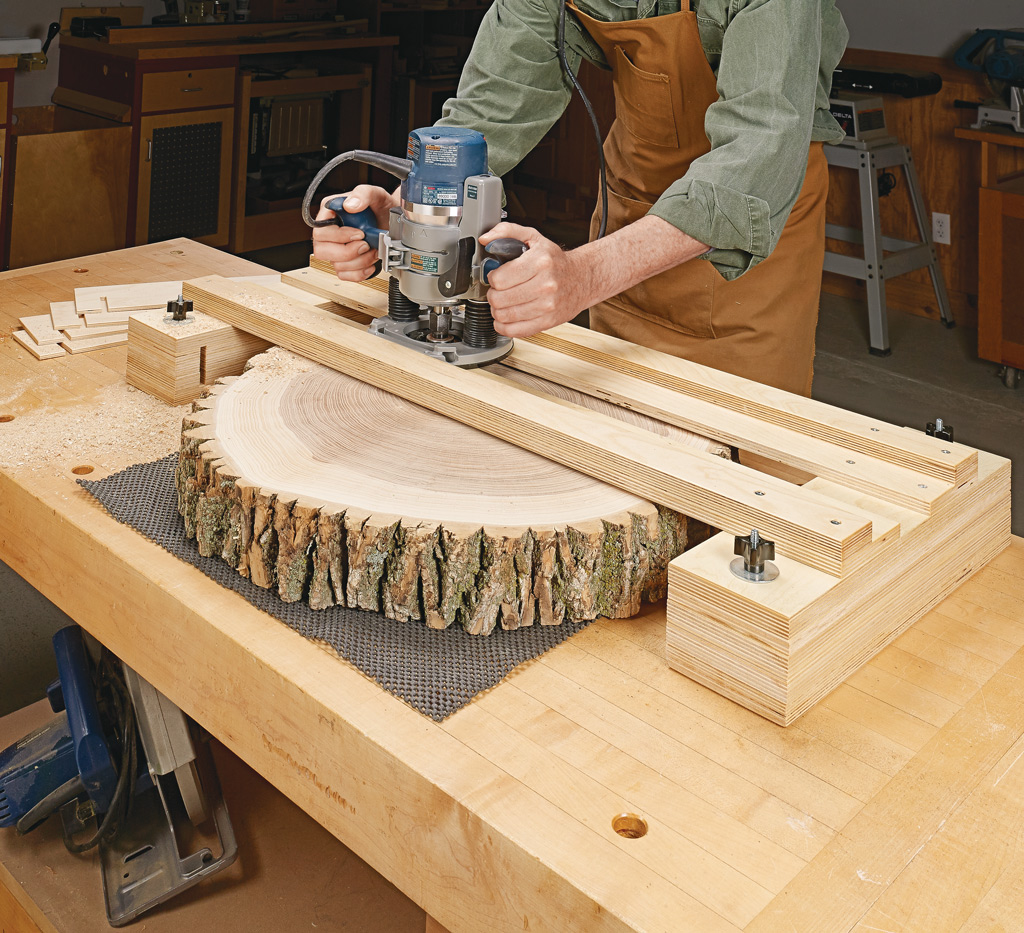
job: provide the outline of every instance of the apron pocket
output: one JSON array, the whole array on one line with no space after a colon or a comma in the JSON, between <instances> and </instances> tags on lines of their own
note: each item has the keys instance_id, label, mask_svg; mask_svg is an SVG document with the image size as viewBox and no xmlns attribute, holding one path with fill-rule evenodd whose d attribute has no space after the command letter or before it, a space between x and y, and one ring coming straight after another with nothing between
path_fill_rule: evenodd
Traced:
<instances>
[{"instance_id":1,"label":"apron pocket","mask_svg":"<svg viewBox=\"0 0 1024 933\"><path fill-rule=\"evenodd\" d=\"M617 99L616 116L636 139L658 146L678 148L679 141L672 99L672 86L668 76L644 71L636 67L620 46L615 46L614 79L617 86Z\"/></svg>"},{"instance_id":2,"label":"apron pocket","mask_svg":"<svg viewBox=\"0 0 1024 933\"><path fill-rule=\"evenodd\" d=\"M688 262L654 276L613 298L608 303L628 312L690 336L704 339L716 337L713 325L713 313L716 288L726 281L708 260L694 259ZM622 196L609 187L608 194L608 234L618 230L646 215L652 204ZM598 207L592 222L591 238L596 236L600 212Z\"/></svg>"}]
</instances>

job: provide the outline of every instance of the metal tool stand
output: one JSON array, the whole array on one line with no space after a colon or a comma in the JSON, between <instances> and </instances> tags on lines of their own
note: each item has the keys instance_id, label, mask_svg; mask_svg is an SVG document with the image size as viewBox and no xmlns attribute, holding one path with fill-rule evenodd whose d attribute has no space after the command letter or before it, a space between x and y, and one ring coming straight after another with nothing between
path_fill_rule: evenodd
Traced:
<instances>
[{"instance_id":1,"label":"metal tool stand","mask_svg":"<svg viewBox=\"0 0 1024 933\"><path fill-rule=\"evenodd\" d=\"M870 353L884 357L890 354L885 293L885 280L928 266L942 321L948 327L955 327L942 274L931 237L919 181L909 149L891 137L852 145L825 146L826 157L830 165L856 169L859 177L862 229L826 223L826 236L841 241L862 244L864 258L825 251L824 270L863 280L866 286L869 313ZM920 238L917 242L882 236L880 216L878 172L898 165L903 168Z\"/></svg>"}]
</instances>

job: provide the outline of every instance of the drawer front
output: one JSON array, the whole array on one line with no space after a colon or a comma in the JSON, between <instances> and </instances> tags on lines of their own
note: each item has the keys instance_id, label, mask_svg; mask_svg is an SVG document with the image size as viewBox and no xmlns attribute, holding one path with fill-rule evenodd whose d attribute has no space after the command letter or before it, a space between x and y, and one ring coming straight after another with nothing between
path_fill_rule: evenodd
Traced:
<instances>
[{"instance_id":1,"label":"drawer front","mask_svg":"<svg viewBox=\"0 0 1024 933\"><path fill-rule=\"evenodd\" d=\"M5 126L8 122L8 114L7 110L9 87L9 83L5 81L0 81L0 126ZM1 155L3 150L0 150Z\"/></svg>"},{"instance_id":2,"label":"drawer front","mask_svg":"<svg viewBox=\"0 0 1024 933\"><path fill-rule=\"evenodd\" d=\"M144 75L142 85L142 113L233 105L234 99L235 68L215 68L151 73Z\"/></svg>"}]
</instances>

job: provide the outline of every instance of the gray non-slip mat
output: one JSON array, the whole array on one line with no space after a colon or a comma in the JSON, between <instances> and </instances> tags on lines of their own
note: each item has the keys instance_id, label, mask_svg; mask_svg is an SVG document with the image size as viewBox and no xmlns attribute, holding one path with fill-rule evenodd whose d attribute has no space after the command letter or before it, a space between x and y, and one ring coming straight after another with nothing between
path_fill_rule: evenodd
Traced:
<instances>
[{"instance_id":1,"label":"gray non-slip mat","mask_svg":"<svg viewBox=\"0 0 1024 933\"><path fill-rule=\"evenodd\" d=\"M305 637L326 642L386 690L436 721L441 721L468 703L477 694L495 685L518 665L544 653L590 623L535 626L513 631L498 630L486 637L468 635L459 627L436 631L419 622L394 622L375 612L334 607L315 611L303 603L285 603L274 592L257 587L217 557L201 557L194 541L185 537L183 520L178 513L174 476L177 453L153 462L134 465L100 480L77 481L102 504L115 519L130 526L171 553L195 567L220 584L242 595L254 606L274 616Z\"/></svg>"}]
</instances>

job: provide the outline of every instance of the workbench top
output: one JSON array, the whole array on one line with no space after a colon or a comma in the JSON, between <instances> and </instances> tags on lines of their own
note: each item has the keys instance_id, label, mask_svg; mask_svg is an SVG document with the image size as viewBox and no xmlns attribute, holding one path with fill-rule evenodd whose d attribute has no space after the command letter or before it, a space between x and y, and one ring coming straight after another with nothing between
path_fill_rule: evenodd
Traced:
<instances>
[{"instance_id":1,"label":"workbench top","mask_svg":"<svg viewBox=\"0 0 1024 933\"><path fill-rule=\"evenodd\" d=\"M424 718L352 668L112 519L77 485L74 470L92 466L91 478L175 450L181 409L173 409L123 385L125 348L37 363L7 336L21 315L46 312L49 300L68 300L74 286L267 271L184 240L0 274L0 557L447 928L458 931L583 931L967 930L1020 929L1024 854L1019 843L1024 802L1024 543L1019 539L797 723L783 730L676 673L664 661L664 606L656 605L630 621L598 622L514 674L440 725ZM649 829L640 839L617 836L611 822L620 813L639 814Z\"/></svg>"}]
</instances>

